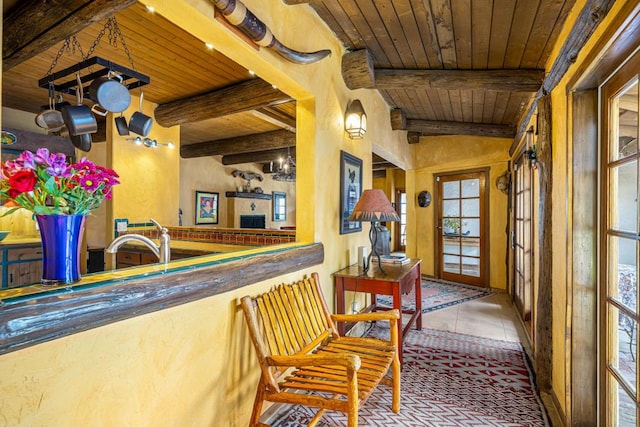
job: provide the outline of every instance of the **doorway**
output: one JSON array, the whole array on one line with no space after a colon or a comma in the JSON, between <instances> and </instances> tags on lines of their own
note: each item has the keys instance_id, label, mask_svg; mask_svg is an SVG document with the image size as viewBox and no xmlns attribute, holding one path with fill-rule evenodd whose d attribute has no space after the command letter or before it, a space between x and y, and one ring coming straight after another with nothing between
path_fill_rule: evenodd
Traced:
<instances>
[{"instance_id":1,"label":"doorway","mask_svg":"<svg viewBox=\"0 0 640 427\"><path fill-rule=\"evenodd\" d=\"M486 253L488 249L487 238L488 234L486 216L488 203L486 185L488 170L466 172L436 175L438 208L437 229L437 264L439 268L439 277L445 280L481 286L487 286L486 280L488 276L487 257Z\"/></svg>"},{"instance_id":2,"label":"doorway","mask_svg":"<svg viewBox=\"0 0 640 427\"><path fill-rule=\"evenodd\" d=\"M401 252L405 252L406 248L406 236L407 214L407 205L406 192L404 188L397 188L396 191L396 211L401 219L395 228L395 251Z\"/></svg>"},{"instance_id":3,"label":"doorway","mask_svg":"<svg viewBox=\"0 0 640 427\"><path fill-rule=\"evenodd\" d=\"M533 291L533 220L533 190L533 173L528 161L522 153L515 161L514 166L513 184L514 194L514 209L513 214L514 222L512 239L513 261L513 300L522 319L530 338L533 334L532 307L534 298Z\"/></svg>"}]
</instances>

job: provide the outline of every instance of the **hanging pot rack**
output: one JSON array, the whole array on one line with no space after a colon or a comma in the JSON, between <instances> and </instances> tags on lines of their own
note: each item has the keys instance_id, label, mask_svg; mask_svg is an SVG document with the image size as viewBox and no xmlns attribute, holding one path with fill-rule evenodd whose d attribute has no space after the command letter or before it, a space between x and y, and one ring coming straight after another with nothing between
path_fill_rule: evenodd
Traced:
<instances>
[{"instance_id":1,"label":"hanging pot rack","mask_svg":"<svg viewBox=\"0 0 640 427\"><path fill-rule=\"evenodd\" d=\"M126 67L100 57L95 56L82 61L76 64L57 72L44 77L38 81L39 87L49 90L49 85L53 84L54 92L75 95L75 89L78 85L76 78L76 73L80 72L83 85L87 82L87 86L95 79L107 75L110 71L118 73L123 79L123 83L129 90L144 86L150 83L150 77ZM89 73L83 75L81 71L91 68ZM58 83L55 82L62 79L69 77L68 80ZM97 66L101 67L98 70Z\"/></svg>"},{"instance_id":2,"label":"hanging pot rack","mask_svg":"<svg viewBox=\"0 0 640 427\"><path fill-rule=\"evenodd\" d=\"M104 26L85 55L76 36L67 38L54 59L46 75L38 81L39 87L49 90L53 87L54 92L74 95L78 86L78 74L85 90L85 83L90 83L95 79L116 72L122 79L122 83L130 90L141 87L150 83L150 77L137 71L123 35L116 20L115 16L111 16L106 22ZM119 41L132 67L128 68L98 56L92 56L105 34L111 45L116 46ZM67 51L77 51L81 54L83 61L52 74L52 72L62 55ZM67 78L69 79L59 83L55 82ZM84 70L88 70L87 74L82 75ZM89 93L89 99L94 100Z\"/></svg>"}]
</instances>

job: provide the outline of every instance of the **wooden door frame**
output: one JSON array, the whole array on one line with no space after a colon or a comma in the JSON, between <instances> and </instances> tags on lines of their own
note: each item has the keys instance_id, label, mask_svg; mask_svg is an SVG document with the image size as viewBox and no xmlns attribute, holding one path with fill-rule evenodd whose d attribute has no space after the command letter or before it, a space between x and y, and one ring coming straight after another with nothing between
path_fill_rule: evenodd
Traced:
<instances>
[{"instance_id":1,"label":"wooden door frame","mask_svg":"<svg viewBox=\"0 0 640 427\"><path fill-rule=\"evenodd\" d=\"M433 229L434 237L434 271L437 278L441 278L442 274L440 262L440 238L439 233L441 225L439 221L442 203L439 191L439 185L438 178L447 176L468 174L473 173L480 173L484 174L485 180L484 198L483 202L484 206L484 211L480 211L484 218L484 226L481 231L481 248L484 253L481 253L481 258L483 262L481 266L481 287L489 288L490 270L490 240L489 236L490 230L490 187L489 183L490 177L490 167L479 168L451 171L434 174L433 179L434 196L433 200L434 208L434 224Z\"/></svg>"},{"instance_id":2,"label":"wooden door frame","mask_svg":"<svg viewBox=\"0 0 640 427\"><path fill-rule=\"evenodd\" d=\"M567 249L569 267L566 278L571 287L567 299L566 337L569 363L565 363L565 375L567 386L565 397L565 425L589 425L602 422L600 410L602 403L598 397L598 278L596 264L598 253L599 214L598 203L599 182L598 177L598 157L600 143L598 131L599 111L598 88L633 52L640 42L640 5L629 3L623 7L577 70L567 85L568 106L567 119L571 124L567 152L567 163L571 166L568 178L573 190L569 197L569 229ZM561 408L554 393L556 408Z\"/></svg>"}]
</instances>

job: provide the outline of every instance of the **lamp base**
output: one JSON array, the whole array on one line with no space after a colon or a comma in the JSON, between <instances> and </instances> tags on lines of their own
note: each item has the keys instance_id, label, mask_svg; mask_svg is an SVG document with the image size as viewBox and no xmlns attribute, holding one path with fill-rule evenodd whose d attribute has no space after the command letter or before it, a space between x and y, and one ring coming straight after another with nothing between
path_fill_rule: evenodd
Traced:
<instances>
[{"instance_id":1,"label":"lamp base","mask_svg":"<svg viewBox=\"0 0 640 427\"><path fill-rule=\"evenodd\" d=\"M376 230L377 222L371 222L371 228L369 232L369 238L371 245L371 250L367 258L364 268L364 273L368 275L371 263L371 258L375 255L378 261L378 267L384 276L387 274L382 265L381 261L380 256L377 252L376 246L377 240L377 234Z\"/></svg>"}]
</instances>

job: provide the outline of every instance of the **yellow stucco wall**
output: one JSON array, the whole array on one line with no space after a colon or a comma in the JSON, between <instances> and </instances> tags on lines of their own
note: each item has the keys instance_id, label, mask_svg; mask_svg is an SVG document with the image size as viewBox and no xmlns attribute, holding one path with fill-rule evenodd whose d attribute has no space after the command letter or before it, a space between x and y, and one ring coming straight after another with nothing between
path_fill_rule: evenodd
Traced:
<instances>
[{"instance_id":1,"label":"yellow stucco wall","mask_svg":"<svg viewBox=\"0 0 640 427\"><path fill-rule=\"evenodd\" d=\"M308 5L287 6L278 0L244 0L245 4L268 25L281 42L298 50L309 51L330 47L332 56L312 65L293 65L265 48L257 52L213 19L213 7L208 0L143 0L161 14L204 41L212 41L221 52L297 99L297 152L296 215L299 241L321 241L325 246L325 261L322 265L200 301L141 316L0 356L3 401L0 413L0 425L59 426L115 425L198 426L247 426L259 373L243 321L237 310L237 297L262 292L274 284L298 279L312 270L318 272L331 309L333 305L333 284L330 273L356 261L356 247L368 243L367 226L359 233L339 235L339 179L340 149L362 158L364 166L364 188L371 188L371 153L374 146L396 164L407 167L413 163L412 148L406 144L406 133L391 131L388 106L377 92L369 90L347 91L339 68L344 48ZM120 173L123 184L116 189L111 216L146 222L151 215L163 223L175 223L180 198L178 150L144 149L129 143L120 144L116 135L109 150L109 163ZM350 141L343 131L344 111L349 99L360 98L369 119L369 128L364 140ZM151 138L178 141L178 129L161 129L155 125ZM145 113L152 116L152 106L145 104ZM312 31L313 37L300 37Z\"/></svg>"},{"instance_id":2,"label":"yellow stucco wall","mask_svg":"<svg viewBox=\"0 0 640 427\"><path fill-rule=\"evenodd\" d=\"M436 266L435 243L435 229L436 207L434 203L424 208L417 207L417 195L420 191L427 190L433 195L435 191L434 175L443 173L490 167L488 179L486 183L489 194L489 210L488 215L490 231L489 285L494 288L506 289L506 236L505 229L507 218L507 196L495 188L494 184L497 177L507 170L509 158L508 150L513 140L504 138L491 138L464 136L442 136L440 137L422 137L420 143L416 145L415 171L410 174L411 180L407 179L407 197L409 208L408 223L411 224L407 232L407 253L414 253L423 260L423 274L434 275Z\"/></svg>"}]
</instances>

